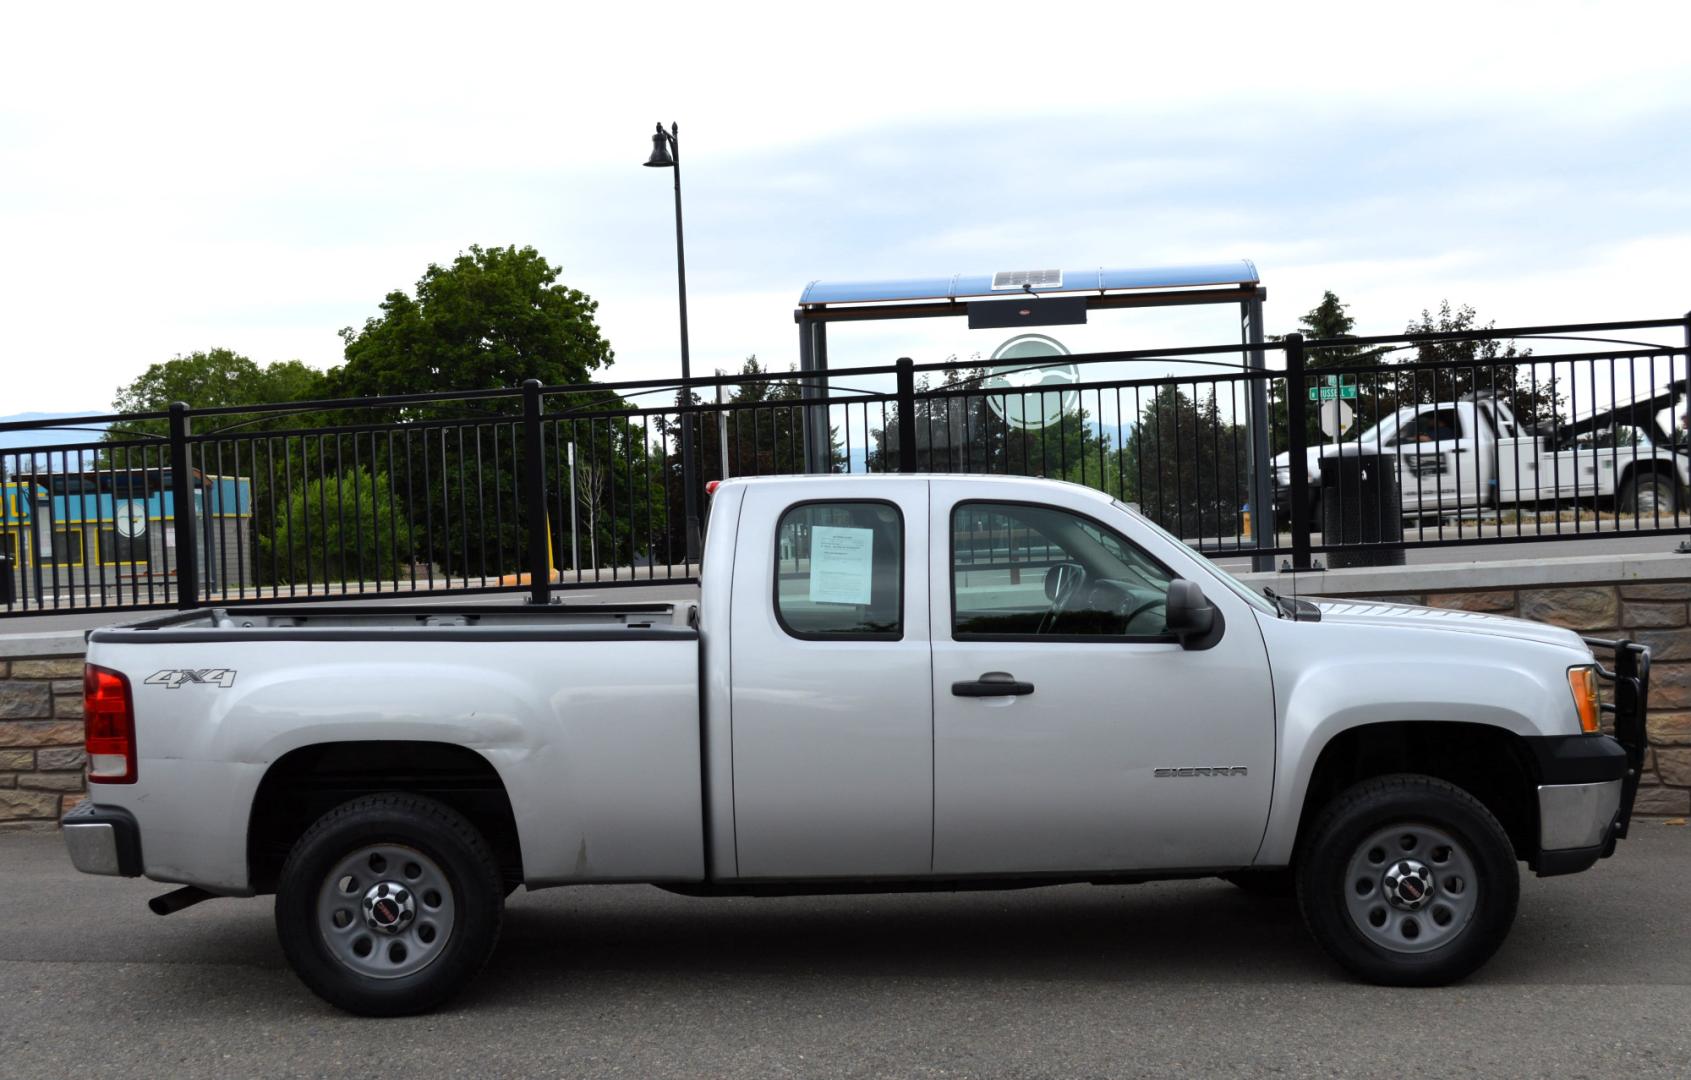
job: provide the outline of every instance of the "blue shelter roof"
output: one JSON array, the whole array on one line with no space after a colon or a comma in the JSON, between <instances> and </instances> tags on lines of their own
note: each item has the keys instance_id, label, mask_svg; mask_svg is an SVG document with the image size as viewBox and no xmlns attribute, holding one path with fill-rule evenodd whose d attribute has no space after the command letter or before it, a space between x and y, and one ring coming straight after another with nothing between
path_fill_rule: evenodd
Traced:
<instances>
[{"instance_id":1,"label":"blue shelter roof","mask_svg":"<svg viewBox=\"0 0 1691 1080\"><path fill-rule=\"evenodd\" d=\"M1251 260L1168 267L1129 269L1090 268L1078 270L1001 271L993 274L959 274L946 277L913 278L860 282L810 282L798 301L803 306L836 304L1002 297L1025 294L1024 282L1042 295L1149 289L1170 289L1259 283L1260 279Z\"/></svg>"}]
</instances>

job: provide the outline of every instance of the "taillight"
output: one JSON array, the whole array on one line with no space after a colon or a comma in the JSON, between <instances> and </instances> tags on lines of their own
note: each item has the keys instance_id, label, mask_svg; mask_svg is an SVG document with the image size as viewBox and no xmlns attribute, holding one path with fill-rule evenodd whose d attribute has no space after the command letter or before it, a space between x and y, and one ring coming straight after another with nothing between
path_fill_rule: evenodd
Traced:
<instances>
[{"instance_id":1,"label":"taillight","mask_svg":"<svg viewBox=\"0 0 1691 1080\"><path fill-rule=\"evenodd\" d=\"M123 674L87 663L84 680L85 747L89 764L89 781L100 783L134 783L137 777L133 705L129 681Z\"/></svg>"},{"instance_id":2,"label":"taillight","mask_svg":"<svg viewBox=\"0 0 1691 1080\"><path fill-rule=\"evenodd\" d=\"M720 485L722 480L712 480L706 482L704 489L707 496L713 496Z\"/></svg>"}]
</instances>

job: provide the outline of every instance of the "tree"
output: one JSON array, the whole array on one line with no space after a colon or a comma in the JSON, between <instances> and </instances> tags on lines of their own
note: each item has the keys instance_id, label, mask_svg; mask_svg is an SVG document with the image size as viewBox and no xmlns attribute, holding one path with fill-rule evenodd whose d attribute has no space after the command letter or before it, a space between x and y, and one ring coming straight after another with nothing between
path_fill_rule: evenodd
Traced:
<instances>
[{"instance_id":1,"label":"tree","mask_svg":"<svg viewBox=\"0 0 1691 1080\"><path fill-rule=\"evenodd\" d=\"M334 583L400 579L413 556L414 530L403 509L395 502L388 476L359 467L308 482L291 493L272 528L257 535L257 569L262 579L284 584Z\"/></svg>"},{"instance_id":2,"label":"tree","mask_svg":"<svg viewBox=\"0 0 1691 1080\"><path fill-rule=\"evenodd\" d=\"M1201 401L1187 395L1175 384L1165 384L1141 411L1121 453L1121 471L1130 502L1135 502L1143 513L1179 537L1189 540L1238 535L1241 505L1249 499L1248 442L1244 426L1222 420L1214 389Z\"/></svg>"},{"instance_id":3,"label":"tree","mask_svg":"<svg viewBox=\"0 0 1691 1080\"><path fill-rule=\"evenodd\" d=\"M614 355L594 319L598 304L582 292L557 283L559 273L533 247L471 247L446 266L431 263L417 283L415 298L400 290L390 292L381 305L381 316L368 319L360 330L343 328L346 363L331 374L336 393L344 397L514 387L531 378L550 384L585 384L592 372L612 364ZM462 403L450 403L443 409L418 409L409 415L465 415Z\"/></svg>"},{"instance_id":4,"label":"tree","mask_svg":"<svg viewBox=\"0 0 1691 1080\"><path fill-rule=\"evenodd\" d=\"M917 384L914 414L917 471L1009 474L1069 480L1107 491L1120 492L1119 458L1110 445L1110 438L1095 426L1076 391L1026 391L1022 405L1030 414L1039 411L1042 396L1054 401L1061 393L1063 406L1054 421L1039 428L1014 428L992 407L1019 392L979 389L994 372L985 367L947 370L944 383L936 387L925 377ZM889 409L887 423L876 433L865 458L870 472L899 471L900 420Z\"/></svg>"},{"instance_id":5,"label":"tree","mask_svg":"<svg viewBox=\"0 0 1691 1080\"><path fill-rule=\"evenodd\" d=\"M1380 395L1382 379L1370 370L1356 373L1355 369L1378 369L1390 362L1389 349L1339 343L1309 348L1305 356L1305 370L1344 368L1352 371L1339 376L1342 381L1357 385L1358 396L1348 402L1359 418L1372 418L1396 408L1395 404L1387 405ZM1342 341L1353 336L1355 322L1346 305L1330 290L1325 290L1320 304L1299 317L1299 330L1307 340ZM1273 452L1284 451L1289 444L1289 413L1284 380L1270 382ZM1305 444L1323 442L1327 438L1320 430L1319 405L1312 404L1306 415ZM1273 340L1284 340L1284 335L1274 335ZM1307 393L1308 386L1297 389Z\"/></svg>"},{"instance_id":6,"label":"tree","mask_svg":"<svg viewBox=\"0 0 1691 1080\"><path fill-rule=\"evenodd\" d=\"M416 284L414 297L401 290L391 291L361 329L343 328L346 362L329 375L335 396L349 397L512 388L531 378L550 385L587 383L592 373L613 363L614 354L595 321L596 301L558 282L559 272L532 247L471 247L447 265L431 263ZM421 429L405 436L402 478L414 521L424 522L429 557L451 574L499 575L525 567L525 533L531 508L517 505L520 441L513 399L451 400L399 408L357 409L343 413L342 422L367 424L471 418L472 423ZM593 518L605 535L589 546L606 559L636 555L647 521L633 522L630 513L645 508L644 495L622 492L615 516ZM584 457L591 448L644 473L647 453L635 428L620 419L604 420L580 440ZM608 394L588 394L547 398L548 415L626 411L628 405ZM547 485L554 498L569 479L547 458ZM629 480L608 468L599 485Z\"/></svg>"},{"instance_id":7,"label":"tree","mask_svg":"<svg viewBox=\"0 0 1691 1080\"><path fill-rule=\"evenodd\" d=\"M804 395L803 381L796 375L787 379L753 379L735 386L725 398L721 424L717 412L694 413L695 460L700 483L722 478L725 444L728 476L769 475L804 472L806 468L805 445L805 406L799 403ZM686 551L683 466L679 423L660 415L652 419L660 440L658 452L663 455L668 532L663 541L676 560ZM830 429L829 471L841 469L847 463L837 429ZM745 360L739 374L759 377L767 372L754 353ZM691 394L694 405L715 405L715 399ZM708 508L700 505L702 516Z\"/></svg>"},{"instance_id":8,"label":"tree","mask_svg":"<svg viewBox=\"0 0 1691 1080\"><path fill-rule=\"evenodd\" d=\"M274 362L261 367L252 360L226 348L212 348L151 365L142 375L116 391L112 407L118 413L164 412L177 400L197 408L289 403L320 397L325 389L325 374L297 360ZM297 414L255 413L220 416L200 426L207 429L239 426L242 430L272 430L300 425ZM109 442L139 435L161 437L168 436L168 421L161 420L121 421L111 424L106 437Z\"/></svg>"},{"instance_id":9,"label":"tree","mask_svg":"<svg viewBox=\"0 0 1691 1080\"><path fill-rule=\"evenodd\" d=\"M1561 402L1555 376L1540 379L1531 360L1532 351L1492 337L1474 340L1422 342L1415 346L1414 361L1433 362L1451 366L1418 374L1405 389L1399 379L1402 404L1457 400L1469 394L1491 395L1507 403L1518 418L1528 424L1547 428L1556 423ZM1424 308L1418 320L1411 320L1405 331L1410 334L1441 334L1493 329L1495 321L1479 326L1475 309L1467 304L1454 309L1448 300L1443 300L1436 315Z\"/></svg>"}]
</instances>

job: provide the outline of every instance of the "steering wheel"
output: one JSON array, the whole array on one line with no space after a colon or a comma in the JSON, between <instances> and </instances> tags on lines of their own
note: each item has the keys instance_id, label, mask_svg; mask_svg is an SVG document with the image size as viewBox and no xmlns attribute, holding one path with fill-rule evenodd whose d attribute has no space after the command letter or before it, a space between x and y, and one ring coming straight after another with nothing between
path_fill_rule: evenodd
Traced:
<instances>
[{"instance_id":1,"label":"steering wheel","mask_svg":"<svg viewBox=\"0 0 1691 1080\"><path fill-rule=\"evenodd\" d=\"M1166 597L1156 597L1137 606L1123 616L1122 632L1126 634L1131 632L1132 623L1138 616L1149 610L1166 604Z\"/></svg>"},{"instance_id":2,"label":"steering wheel","mask_svg":"<svg viewBox=\"0 0 1691 1080\"><path fill-rule=\"evenodd\" d=\"M1084 585L1087 576L1084 566L1078 563L1065 563L1063 572L1057 577L1057 584L1047 610L1042 616L1036 630L1038 636L1052 633L1061 614L1065 611Z\"/></svg>"}]
</instances>

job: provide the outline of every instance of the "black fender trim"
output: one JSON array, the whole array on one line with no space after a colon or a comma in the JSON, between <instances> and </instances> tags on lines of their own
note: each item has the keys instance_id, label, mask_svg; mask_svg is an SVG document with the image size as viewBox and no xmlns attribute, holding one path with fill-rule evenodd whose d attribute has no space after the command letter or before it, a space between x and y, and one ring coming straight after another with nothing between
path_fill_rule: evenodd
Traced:
<instances>
[{"instance_id":1,"label":"black fender trim","mask_svg":"<svg viewBox=\"0 0 1691 1080\"><path fill-rule=\"evenodd\" d=\"M1521 739L1533 756L1540 784L1549 785L1600 783L1625 778L1628 770L1628 752L1614 737L1602 734L1577 734L1560 736L1528 736Z\"/></svg>"}]
</instances>

